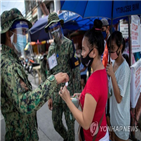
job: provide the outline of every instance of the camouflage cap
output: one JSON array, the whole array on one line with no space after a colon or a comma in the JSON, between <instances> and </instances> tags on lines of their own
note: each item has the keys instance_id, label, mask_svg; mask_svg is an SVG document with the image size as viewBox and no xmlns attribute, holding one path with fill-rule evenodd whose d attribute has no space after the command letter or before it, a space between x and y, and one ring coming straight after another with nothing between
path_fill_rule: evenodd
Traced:
<instances>
[{"instance_id":1,"label":"camouflage cap","mask_svg":"<svg viewBox=\"0 0 141 141\"><path fill-rule=\"evenodd\" d=\"M29 28L33 27L32 26L32 24L26 19L25 19L19 10L15 8L12 9L8 11L4 11L1 15L0 17L1 19L1 29L0 34L2 34L6 32L11 28L12 24L16 21L23 20L21 21L26 21L28 24Z\"/></svg>"},{"instance_id":2,"label":"camouflage cap","mask_svg":"<svg viewBox=\"0 0 141 141\"><path fill-rule=\"evenodd\" d=\"M57 14L58 13L53 12L55 13L50 13L48 17L48 24L45 28L45 31L48 32L48 27L53 23L60 22L62 26L64 24L64 20L60 19L59 18Z\"/></svg>"}]
</instances>

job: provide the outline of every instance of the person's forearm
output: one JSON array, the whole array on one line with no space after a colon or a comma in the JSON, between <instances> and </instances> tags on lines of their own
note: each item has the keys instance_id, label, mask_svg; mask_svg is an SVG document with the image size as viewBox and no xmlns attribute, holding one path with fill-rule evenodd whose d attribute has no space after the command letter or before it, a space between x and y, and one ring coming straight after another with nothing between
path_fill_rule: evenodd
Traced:
<instances>
[{"instance_id":1,"label":"person's forearm","mask_svg":"<svg viewBox=\"0 0 141 141\"><path fill-rule=\"evenodd\" d=\"M72 113L74 117L81 126L85 129L87 129L87 125L84 123L86 123L83 116L83 112L76 108L74 104L73 104L71 100L68 102L67 101L67 105Z\"/></svg>"},{"instance_id":2,"label":"person's forearm","mask_svg":"<svg viewBox=\"0 0 141 141\"><path fill-rule=\"evenodd\" d=\"M47 101L49 96L51 97L51 94L53 94L54 90L57 86L57 83L55 78L52 78L55 76L50 76L43 84L38 86L38 88L37 88L33 91L28 91L28 92L24 94L19 96L19 103L17 107L19 106L19 109L21 113L26 114L30 114L35 111L36 111L41 107L42 107L45 102Z\"/></svg>"},{"instance_id":3,"label":"person's forearm","mask_svg":"<svg viewBox=\"0 0 141 141\"><path fill-rule=\"evenodd\" d=\"M47 72L48 71L47 75L47 79L51 74L51 72L49 68L48 68ZM51 99L51 96L49 96L49 99Z\"/></svg>"},{"instance_id":4,"label":"person's forearm","mask_svg":"<svg viewBox=\"0 0 141 141\"><path fill-rule=\"evenodd\" d=\"M111 77L113 87L114 93L117 103L120 103L122 99L122 96L120 94L120 90L118 86L116 78L114 72L113 75Z\"/></svg>"},{"instance_id":5,"label":"person's forearm","mask_svg":"<svg viewBox=\"0 0 141 141\"><path fill-rule=\"evenodd\" d=\"M83 68L83 69L79 71L82 72L86 70L86 68Z\"/></svg>"}]
</instances>

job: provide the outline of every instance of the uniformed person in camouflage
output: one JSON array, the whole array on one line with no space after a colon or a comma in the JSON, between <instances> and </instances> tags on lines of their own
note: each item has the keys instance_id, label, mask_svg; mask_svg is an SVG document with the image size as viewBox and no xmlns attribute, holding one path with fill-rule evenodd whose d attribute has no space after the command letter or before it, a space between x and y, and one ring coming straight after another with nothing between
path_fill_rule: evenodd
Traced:
<instances>
[{"instance_id":1,"label":"uniformed person in camouflage","mask_svg":"<svg viewBox=\"0 0 141 141\"><path fill-rule=\"evenodd\" d=\"M1 16L1 32L0 30L1 38L1 43L2 51L0 55L1 59L1 107L2 113L5 119L6 125L6 131L5 140L8 141L37 141L38 139L37 128L36 111L47 101L48 96L52 94L57 86L57 84L68 81L69 79L67 74L65 73L60 73L56 75L52 75L42 84L36 89L32 91L32 87L25 72L23 67L20 63L19 58L17 55L18 50L16 50L16 48L19 43L18 36L20 36L24 37L25 35L24 30L25 30L24 26L29 28L31 27L31 23L25 19L24 18L19 10L15 8L12 9L8 11L4 11ZM16 34L17 29L22 29L21 35ZM12 36L14 41L15 39L15 45L12 41ZM25 42L20 42L21 46ZM17 23L18 27L15 26L15 23ZM22 49L18 46L20 50ZM23 40L20 37L21 41ZM21 23L21 28L20 26Z\"/></svg>"},{"instance_id":2,"label":"uniformed person in camouflage","mask_svg":"<svg viewBox=\"0 0 141 141\"><path fill-rule=\"evenodd\" d=\"M80 84L80 71L79 66L74 69L71 68L70 63L70 59L73 55L73 45L72 41L67 38L64 35L63 37L62 26L64 22L61 18L60 20L58 16L56 13L51 13L53 14L49 14L48 19L48 24L45 28L45 31L49 33L50 38L54 38L54 42L49 46L48 56L47 57L49 63L49 58L55 56L56 59L57 65L52 68L49 69L48 74L48 75L53 74L55 75L56 73L61 72L66 72L69 76L68 88L70 92L71 96L72 95L76 92L80 92L81 91ZM62 99L60 98L59 93L60 87L63 85L58 85L57 90L56 88L51 99L48 100L48 103L49 109L52 109L52 118L55 130L63 137L64 141L75 141L74 122L75 120L72 114ZM64 111L64 113L66 122L68 129L68 130L65 128L62 122L62 116ZM50 62L49 65L50 67L50 64L53 62Z\"/></svg>"},{"instance_id":3,"label":"uniformed person in camouflage","mask_svg":"<svg viewBox=\"0 0 141 141\"><path fill-rule=\"evenodd\" d=\"M41 62L41 70L40 68L42 82L44 82L47 78L47 71L48 73L47 69L48 71L48 66L47 55L45 53L43 56L43 60Z\"/></svg>"}]
</instances>

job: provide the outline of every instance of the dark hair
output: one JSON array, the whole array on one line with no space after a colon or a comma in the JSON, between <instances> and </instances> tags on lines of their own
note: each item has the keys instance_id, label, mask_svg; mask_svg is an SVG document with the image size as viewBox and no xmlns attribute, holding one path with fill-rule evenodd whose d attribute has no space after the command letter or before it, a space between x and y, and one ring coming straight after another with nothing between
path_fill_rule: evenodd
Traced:
<instances>
[{"instance_id":1,"label":"dark hair","mask_svg":"<svg viewBox=\"0 0 141 141\"><path fill-rule=\"evenodd\" d=\"M93 28L97 28L102 29L102 21L98 19L95 19L94 22Z\"/></svg>"},{"instance_id":2,"label":"dark hair","mask_svg":"<svg viewBox=\"0 0 141 141\"><path fill-rule=\"evenodd\" d=\"M121 45L123 45L122 52L124 51L125 47L125 41L123 37L122 38L122 33L118 31L114 31L108 39L107 42L108 50L110 50L110 42L114 40L116 44L118 47L119 49Z\"/></svg>"},{"instance_id":3,"label":"dark hair","mask_svg":"<svg viewBox=\"0 0 141 141\"><path fill-rule=\"evenodd\" d=\"M1 34L1 44L5 44L6 42L6 33L2 33L4 34Z\"/></svg>"},{"instance_id":4,"label":"dark hair","mask_svg":"<svg viewBox=\"0 0 141 141\"><path fill-rule=\"evenodd\" d=\"M104 39L101 31L97 30L94 29L96 28L93 28L89 30L85 33L85 35L83 36L87 37L89 42L92 46L95 45L97 46L97 48L99 55L103 55L102 54L104 50ZM90 47L89 49L91 49Z\"/></svg>"},{"instance_id":5,"label":"dark hair","mask_svg":"<svg viewBox=\"0 0 141 141\"><path fill-rule=\"evenodd\" d=\"M128 64L129 66L129 56L126 54L121 55L124 57Z\"/></svg>"}]
</instances>

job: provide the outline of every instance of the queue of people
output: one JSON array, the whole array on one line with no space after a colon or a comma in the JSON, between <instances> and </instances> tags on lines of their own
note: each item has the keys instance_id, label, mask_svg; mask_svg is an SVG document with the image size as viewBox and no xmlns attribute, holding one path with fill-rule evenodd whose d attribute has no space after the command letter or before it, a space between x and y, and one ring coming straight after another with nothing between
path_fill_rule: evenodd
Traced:
<instances>
[{"instance_id":1,"label":"queue of people","mask_svg":"<svg viewBox=\"0 0 141 141\"><path fill-rule=\"evenodd\" d=\"M5 137L6 141L14 140L19 141L24 140L29 141L33 140L34 141L38 140L36 113L38 109L40 109L43 104L48 101L48 107L52 112L52 120L55 129L65 141L75 141L75 137L74 122L77 121L81 127L82 131L80 135L83 141L109 141L110 138L113 141L125 141L129 139L129 131L114 131L116 130L109 131L108 126L130 126L130 71L129 66L122 55L125 47L125 43L121 33L122 32L116 31L110 35L108 22L104 19L100 20L95 20L94 27L86 32L82 41L81 64L79 68L79 62L75 56L75 54L72 41L64 36L62 28L64 21L58 17L56 13L49 14L48 19L48 23L45 30L53 41L49 48L48 54L44 56L43 69L45 73L43 83L33 90L26 74L22 66L19 61L19 56L23 53L24 47L27 42L26 35L31 26L30 22L26 20L18 9L14 8L8 11L4 11L1 16L1 42L2 46L1 57L1 80L2 84L1 89L1 105L2 113L4 116L6 124L6 133ZM113 61L105 65L101 59L101 57L105 49L105 45L106 45L111 58ZM76 97L79 99L81 110L75 107L70 97ZM87 68L92 68L93 71L88 79L86 81L86 74ZM106 108L109 108L110 113L110 122L107 126L106 114L107 113ZM67 126L67 130L63 124L62 117L63 113L64 113ZM109 107L107 107L108 93L110 88L111 94L109 98ZM67 87L64 82L69 82ZM101 130L105 127L106 130ZM80 88L82 84L83 89ZM107 34L105 36L105 30ZM111 87L109 88L109 82Z\"/></svg>"}]
</instances>

